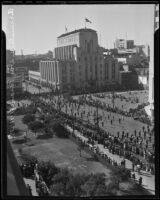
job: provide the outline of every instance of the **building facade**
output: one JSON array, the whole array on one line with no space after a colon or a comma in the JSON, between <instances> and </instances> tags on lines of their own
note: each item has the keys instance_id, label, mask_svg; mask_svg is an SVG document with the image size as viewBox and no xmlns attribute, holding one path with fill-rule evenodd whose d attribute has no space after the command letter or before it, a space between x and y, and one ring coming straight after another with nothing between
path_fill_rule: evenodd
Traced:
<instances>
[{"instance_id":1,"label":"building facade","mask_svg":"<svg viewBox=\"0 0 160 200\"><path fill-rule=\"evenodd\" d=\"M15 95L21 94L23 90L22 83L22 77L20 76L14 76L10 77L7 77L7 97L11 96L12 91L14 94Z\"/></svg>"},{"instance_id":2,"label":"building facade","mask_svg":"<svg viewBox=\"0 0 160 200\"><path fill-rule=\"evenodd\" d=\"M94 88L98 87L99 88L103 87L110 82L115 83L118 81L118 61L111 58L105 58L103 54L103 49L98 44L98 38L97 34L95 30L84 28L86 29L81 29L77 30L64 34L60 35L57 39L57 46L54 50L53 57L53 61L41 61L39 67L40 67L41 81L43 83L47 82L49 84L54 88L65 90L72 89L79 89L84 90L88 88Z\"/></svg>"},{"instance_id":3,"label":"building facade","mask_svg":"<svg viewBox=\"0 0 160 200\"><path fill-rule=\"evenodd\" d=\"M118 49L126 49L127 47L127 41L124 39L116 39L115 44L115 48Z\"/></svg>"},{"instance_id":4,"label":"building facade","mask_svg":"<svg viewBox=\"0 0 160 200\"><path fill-rule=\"evenodd\" d=\"M134 47L134 40L127 40L126 48L129 49L133 49Z\"/></svg>"},{"instance_id":5,"label":"building facade","mask_svg":"<svg viewBox=\"0 0 160 200\"><path fill-rule=\"evenodd\" d=\"M31 71L30 69L28 73L29 77L29 81L37 83L40 83L41 81L40 72L36 71Z\"/></svg>"}]
</instances>

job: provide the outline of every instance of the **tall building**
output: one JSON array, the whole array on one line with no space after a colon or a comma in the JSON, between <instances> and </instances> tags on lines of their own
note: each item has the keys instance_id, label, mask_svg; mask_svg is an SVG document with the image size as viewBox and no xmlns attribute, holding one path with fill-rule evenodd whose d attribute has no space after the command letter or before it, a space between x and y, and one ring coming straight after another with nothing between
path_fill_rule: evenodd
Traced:
<instances>
[{"instance_id":1,"label":"tall building","mask_svg":"<svg viewBox=\"0 0 160 200\"><path fill-rule=\"evenodd\" d=\"M115 43L114 48L119 49L126 49L127 47L127 41L124 39L116 39Z\"/></svg>"},{"instance_id":2,"label":"tall building","mask_svg":"<svg viewBox=\"0 0 160 200\"><path fill-rule=\"evenodd\" d=\"M57 46L54 50L54 57L52 61L40 61L40 66L41 82L47 82L55 88L64 90L73 89L85 89L93 87L97 87L100 88L105 86L108 82L108 81L116 83L116 81L118 70L118 65L113 64L109 64L113 69L111 73L107 70L106 71L107 66L107 62L112 63L109 60L104 58L103 53L103 48L100 47L98 43L98 37L96 31L91 29L85 28L86 29L81 29L60 35L57 39ZM106 79L107 75L106 73L109 73L109 79Z\"/></svg>"},{"instance_id":3,"label":"tall building","mask_svg":"<svg viewBox=\"0 0 160 200\"><path fill-rule=\"evenodd\" d=\"M152 121L154 121L154 34L157 29L159 29L159 4L155 4L153 8L153 13L154 19L153 19L152 36L153 37L150 47L150 52L149 69L149 99L148 99L150 104L148 108L146 108L146 110L150 116Z\"/></svg>"},{"instance_id":4,"label":"tall building","mask_svg":"<svg viewBox=\"0 0 160 200\"><path fill-rule=\"evenodd\" d=\"M129 49L135 48L134 47L134 40L127 40L126 48Z\"/></svg>"},{"instance_id":5,"label":"tall building","mask_svg":"<svg viewBox=\"0 0 160 200\"><path fill-rule=\"evenodd\" d=\"M114 48L117 49L122 50L129 49L133 49L134 47L134 40L119 39L116 39L115 43L114 44Z\"/></svg>"}]
</instances>

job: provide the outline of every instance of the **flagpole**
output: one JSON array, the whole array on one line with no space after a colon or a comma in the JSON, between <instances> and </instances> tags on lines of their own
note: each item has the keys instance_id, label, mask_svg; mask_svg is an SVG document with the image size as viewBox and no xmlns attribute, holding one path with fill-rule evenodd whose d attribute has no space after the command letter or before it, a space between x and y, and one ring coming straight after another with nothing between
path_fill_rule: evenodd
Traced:
<instances>
[{"instance_id":1,"label":"flagpole","mask_svg":"<svg viewBox=\"0 0 160 200\"><path fill-rule=\"evenodd\" d=\"M85 20L85 30L86 28L86 18Z\"/></svg>"}]
</instances>

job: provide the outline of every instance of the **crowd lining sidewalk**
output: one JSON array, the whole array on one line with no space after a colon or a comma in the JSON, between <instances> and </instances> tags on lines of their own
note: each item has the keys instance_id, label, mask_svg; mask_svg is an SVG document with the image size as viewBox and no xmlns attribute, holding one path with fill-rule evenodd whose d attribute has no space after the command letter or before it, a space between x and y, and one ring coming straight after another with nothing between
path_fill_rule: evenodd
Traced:
<instances>
[{"instance_id":1,"label":"crowd lining sidewalk","mask_svg":"<svg viewBox=\"0 0 160 200\"><path fill-rule=\"evenodd\" d=\"M125 158L126 162L126 168L131 170L133 174L134 172L135 174L135 179L136 177L135 181L138 181L141 176L142 178L142 186L146 189L152 194L154 195L155 193L155 175L151 175L151 174L147 172L142 170L140 172L134 171L133 173L132 168L132 162L130 160L126 159ZM93 146L98 147L99 147L100 151L101 152L108 155L109 157L113 159L119 164L121 163L121 162L124 158L125 157L121 157L118 155L112 154L108 149L104 148L102 144L96 144ZM74 134L78 137L79 137L84 141L88 141L88 138L84 137L79 131L75 130L74 129ZM73 129L71 127L67 126L67 129L71 132L73 132Z\"/></svg>"}]
</instances>

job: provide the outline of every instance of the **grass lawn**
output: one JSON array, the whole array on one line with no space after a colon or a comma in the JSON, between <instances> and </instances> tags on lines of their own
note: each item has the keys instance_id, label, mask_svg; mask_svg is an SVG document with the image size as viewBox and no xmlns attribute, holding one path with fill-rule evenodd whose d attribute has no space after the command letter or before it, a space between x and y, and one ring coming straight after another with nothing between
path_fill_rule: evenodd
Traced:
<instances>
[{"instance_id":1,"label":"grass lawn","mask_svg":"<svg viewBox=\"0 0 160 200\"><path fill-rule=\"evenodd\" d=\"M22 117L23 119L24 115L17 115L19 116L14 116L15 129L16 128L17 128L21 130L22 131L28 130L27 129L27 125L25 125L22 121Z\"/></svg>"},{"instance_id":2,"label":"grass lawn","mask_svg":"<svg viewBox=\"0 0 160 200\"><path fill-rule=\"evenodd\" d=\"M47 140L39 140L39 143L37 143L33 146L27 147L29 146L25 146L22 151L27 154L33 155L37 157L40 160L48 161L49 160L53 162L56 165L60 167L67 167L71 169L75 173L91 173L104 172L108 178L110 175L111 170L105 167L99 162L93 160L92 156L88 153L82 150L81 158L79 152L77 148L79 146L69 139L60 139L55 137Z\"/></svg>"},{"instance_id":3,"label":"grass lawn","mask_svg":"<svg viewBox=\"0 0 160 200\"><path fill-rule=\"evenodd\" d=\"M55 164L57 166L61 168L67 167L68 168L72 171L72 173L88 174L93 173L105 173L106 177L106 182L107 186L111 182L113 177L115 178L113 171L109 169L99 162L95 161L90 154L82 150L81 157L77 148L77 144L72 141L73 140L67 139L62 139L54 137L46 140L34 139L27 144L17 145L16 146L12 144L12 145L16 154L17 148L21 147L23 153L25 153L29 155L35 156L39 159L37 160L45 161L49 161L49 160ZM148 194L147 190L142 190L136 186L134 185L136 184L131 181L126 181L128 182L121 182L120 185L120 190L117 191L115 195L133 195L133 190L135 191L135 195L141 195ZM29 144L33 144L33 146L29 146ZM136 187L136 192L135 190Z\"/></svg>"}]
</instances>

